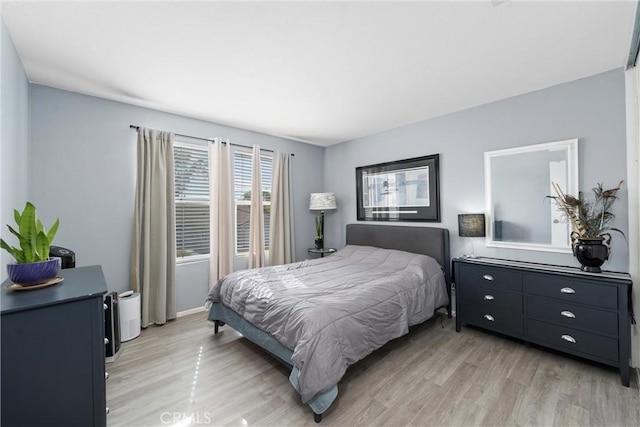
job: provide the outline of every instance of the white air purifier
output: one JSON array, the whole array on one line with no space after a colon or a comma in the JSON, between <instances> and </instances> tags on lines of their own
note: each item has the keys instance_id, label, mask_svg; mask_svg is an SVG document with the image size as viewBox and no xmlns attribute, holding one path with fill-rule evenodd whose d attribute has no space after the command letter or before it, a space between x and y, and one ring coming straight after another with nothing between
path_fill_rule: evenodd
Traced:
<instances>
[{"instance_id":1,"label":"white air purifier","mask_svg":"<svg viewBox=\"0 0 640 427\"><path fill-rule=\"evenodd\" d=\"M141 328L141 302L139 293L125 292L119 295L119 308L120 330L120 341L123 342L131 340L139 336Z\"/></svg>"}]
</instances>

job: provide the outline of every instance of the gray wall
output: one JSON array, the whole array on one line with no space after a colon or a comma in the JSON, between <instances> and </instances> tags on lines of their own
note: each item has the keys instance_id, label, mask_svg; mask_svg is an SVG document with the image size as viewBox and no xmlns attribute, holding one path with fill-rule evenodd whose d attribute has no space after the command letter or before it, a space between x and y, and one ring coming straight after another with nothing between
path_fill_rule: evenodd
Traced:
<instances>
[{"instance_id":1,"label":"gray wall","mask_svg":"<svg viewBox=\"0 0 640 427\"><path fill-rule=\"evenodd\" d=\"M8 231L5 224L13 222L13 208L22 209L29 197L31 180L29 134L29 85L21 62L16 52L15 47L2 18L0 17L0 139L0 222L1 228L0 235L12 245L17 245L17 241ZM5 264L16 261L5 251L0 250L0 282L7 278Z\"/></svg>"},{"instance_id":2,"label":"gray wall","mask_svg":"<svg viewBox=\"0 0 640 427\"><path fill-rule=\"evenodd\" d=\"M609 189L626 177L625 82L623 70L619 69L583 79L432 119L329 147L325 153L325 170L324 191L336 193L338 205L337 212L327 217L327 244L338 247L344 244L344 229L346 224L356 222L355 167L439 153L440 159L441 223L431 223L426 225L447 227L450 231L452 256L461 255L468 241L458 237L457 214L484 212L484 182L483 153L487 151L574 138L579 139L579 181L581 190L590 192L597 182L601 182ZM487 248L478 240L474 249L477 255L575 266L579 265L572 255L534 251ZM614 236L611 258L603 267L610 270L628 271L628 247L624 237ZM613 225L626 232L628 227L627 190L624 186L614 210L617 216Z\"/></svg>"},{"instance_id":3,"label":"gray wall","mask_svg":"<svg viewBox=\"0 0 640 427\"><path fill-rule=\"evenodd\" d=\"M323 148L198 120L32 84L30 88L33 195L34 202L42 212L45 224L60 216L61 224L55 244L72 249L76 252L78 266L102 264L110 290L121 291L129 289L129 265L135 185L136 151L136 132L128 127L132 124L195 136L228 138L233 142L246 145L258 144L263 148L294 153L293 168L296 253L298 259L307 258L306 249L312 244L314 235L313 216L308 210L309 193L321 191L323 175ZM208 289L208 268L206 263L180 264L178 270L178 311L202 306ZM242 259L237 264L243 266Z\"/></svg>"}]
</instances>

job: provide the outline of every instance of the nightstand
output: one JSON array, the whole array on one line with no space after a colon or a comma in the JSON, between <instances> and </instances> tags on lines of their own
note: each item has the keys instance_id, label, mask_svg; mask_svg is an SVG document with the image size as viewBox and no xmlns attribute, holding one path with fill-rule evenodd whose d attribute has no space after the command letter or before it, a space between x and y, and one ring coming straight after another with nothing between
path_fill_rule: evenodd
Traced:
<instances>
[{"instance_id":1,"label":"nightstand","mask_svg":"<svg viewBox=\"0 0 640 427\"><path fill-rule=\"evenodd\" d=\"M336 252L336 248L315 249L317 248L308 248L308 250L307 250L309 254L319 254L321 258L323 258L325 254L330 255Z\"/></svg>"}]
</instances>

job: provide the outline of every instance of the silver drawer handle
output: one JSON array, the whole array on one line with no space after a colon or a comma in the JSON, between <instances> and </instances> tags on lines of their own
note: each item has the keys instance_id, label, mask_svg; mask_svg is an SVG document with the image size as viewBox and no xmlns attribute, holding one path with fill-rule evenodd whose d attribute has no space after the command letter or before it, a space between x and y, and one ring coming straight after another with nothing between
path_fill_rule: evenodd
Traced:
<instances>
[{"instance_id":1,"label":"silver drawer handle","mask_svg":"<svg viewBox=\"0 0 640 427\"><path fill-rule=\"evenodd\" d=\"M485 295L484 298L484 300L494 300L494 297L491 295Z\"/></svg>"},{"instance_id":2,"label":"silver drawer handle","mask_svg":"<svg viewBox=\"0 0 640 427\"><path fill-rule=\"evenodd\" d=\"M109 342L109 339L108 338L104 338L104 343L106 346Z\"/></svg>"},{"instance_id":3,"label":"silver drawer handle","mask_svg":"<svg viewBox=\"0 0 640 427\"><path fill-rule=\"evenodd\" d=\"M485 317L484 318L489 321L493 321L492 322L495 320L493 316L488 314L487 314L483 316Z\"/></svg>"},{"instance_id":4,"label":"silver drawer handle","mask_svg":"<svg viewBox=\"0 0 640 427\"><path fill-rule=\"evenodd\" d=\"M575 290L571 288L567 287L560 289L560 291L561 293L566 294L575 294Z\"/></svg>"},{"instance_id":5,"label":"silver drawer handle","mask_svg":"<svg viewBox=\"0 0 640 427\"><path fill-rule=\"evenodd\" d=\"M561 338L566 341L572 343L576 343L576 341L572 336L568 335L562 335Z\"/></svg>"},{"instance_id":6,"label":"silver drawer handle","mask_svg":"<svg viewBox=\"0 0 640 427\"><path fill-rule=\"evenodd\" d=\"M483 279L488 281L492 281L494 280L493 276L489 275L483 275Z\"/></svg>"},{"instance_id":7,"label":"silver drawer handle","mask_svg":"<svg viewBox=\"0 0 640 427\"><path fill-rule=\"evenodd\" d=\"M107 305L103 303L103 309L106 310L108 309L108 306Z\"/></svg>"},{"instance_id":8,"label":"silver drawer handle","mask_svg":"<svg viewBox=\"0 0 640 427\"><path fill-rule=\"evenodd\" d=\"M105 410L105 414L108 415L110 411L109 407L106 407Z\"/></svg>"},{"instance_id":9,"label":"silver drawer handle","mask_svg":"<svg viewBox=\"0 0 640 427\"><path fill-rule=\"evenodd\" d=\"M561 311L561 315L568 318L574 318L576 317L575 314L570 311Z\"/></svg>"},{"instance_id":10,"label":"silver drawer handle","mask_svg":"<svg viewBox=\"0 0 640 427\"><path fill-rule=\"evenodd\" d=\"M109 373L107 372L105 372L105 379L106 381L109 377Z\"/></svg>"}]
</instances>

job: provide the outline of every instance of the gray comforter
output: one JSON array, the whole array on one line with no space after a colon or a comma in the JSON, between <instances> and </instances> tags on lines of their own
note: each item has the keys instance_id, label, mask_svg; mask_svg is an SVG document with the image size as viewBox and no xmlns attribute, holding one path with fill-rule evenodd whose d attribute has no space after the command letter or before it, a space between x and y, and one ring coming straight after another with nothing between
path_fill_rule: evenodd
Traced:
<instances>
[{"instance_id":1,"label":"gray comforter","mask_svg":"<svg viewBox=\"0 0 640 427\"><path fill-rule=\"evenodd\" d=\"M361 359L390 340L406 334L409 326L421 323L433 316L435 309L449 303L442 269L433 258L405 252L364 246L347 246L330 257L284 265L235 272L220 280L210 291L208 302L219 302L235 311L255 326L272 335L283 345L293 350L292 361L299 370L299 389L304 402L337 384L344 374L348 366Z\"/></svg>"}]
</instances>

